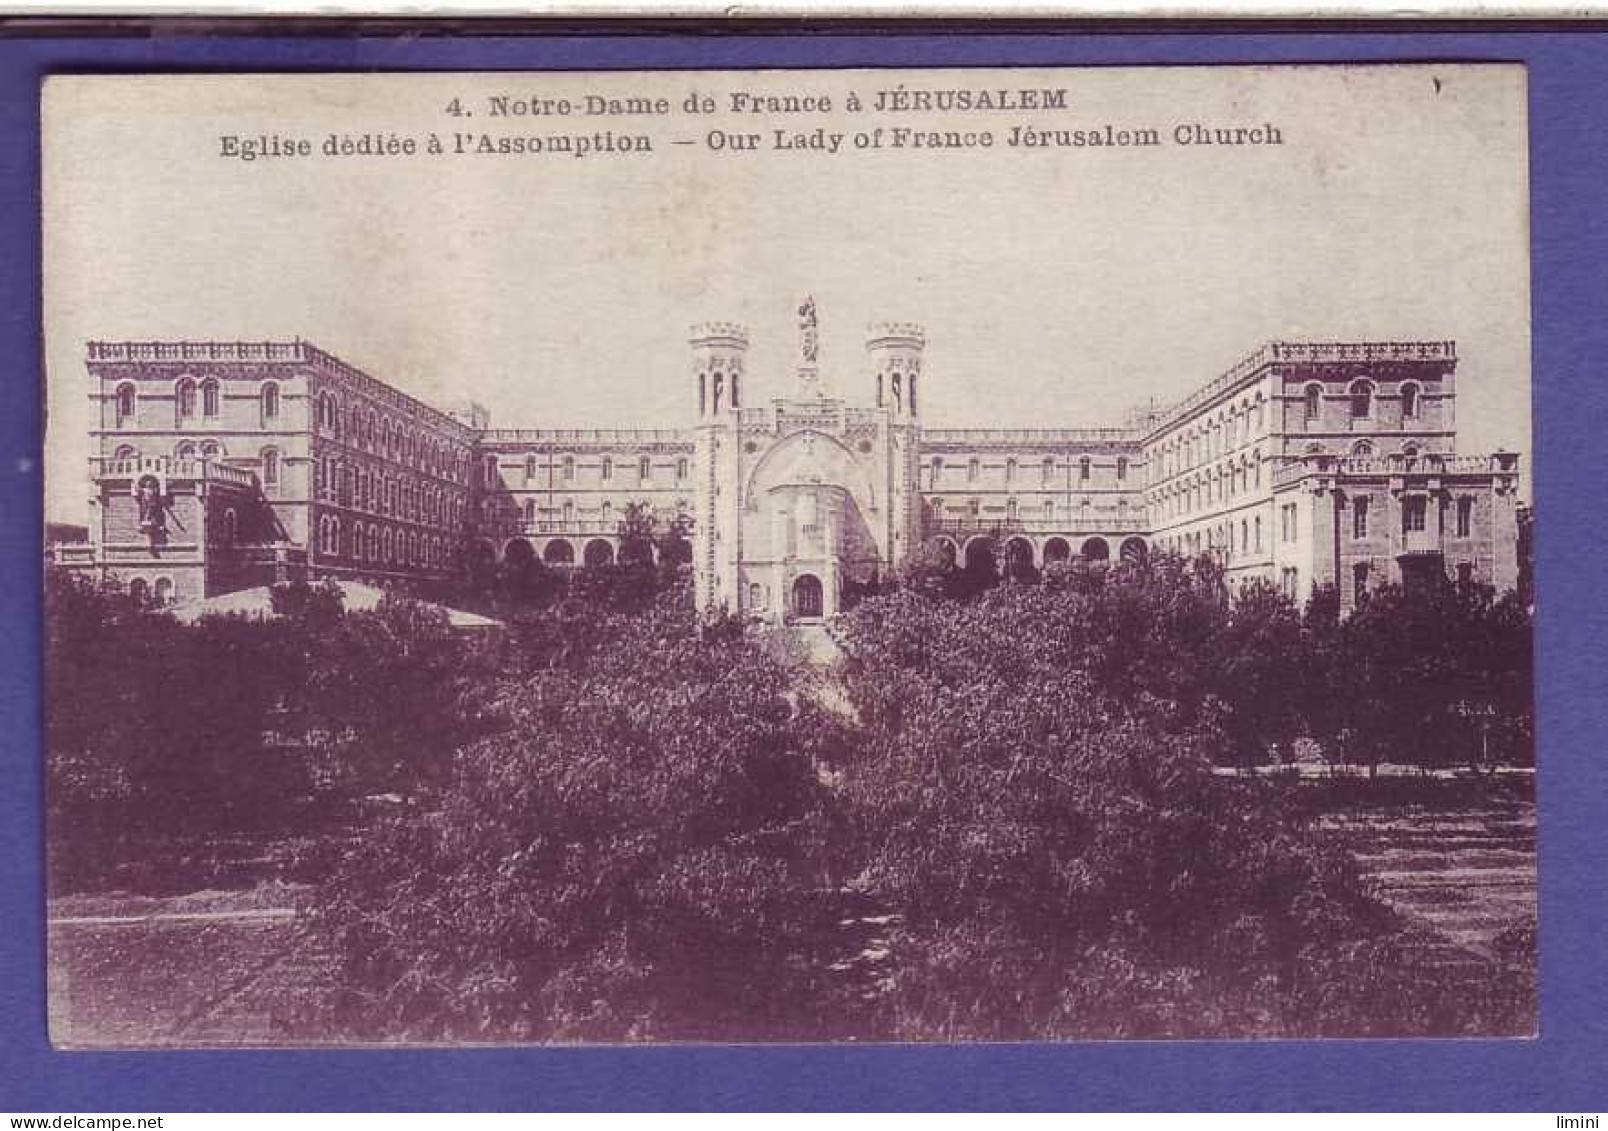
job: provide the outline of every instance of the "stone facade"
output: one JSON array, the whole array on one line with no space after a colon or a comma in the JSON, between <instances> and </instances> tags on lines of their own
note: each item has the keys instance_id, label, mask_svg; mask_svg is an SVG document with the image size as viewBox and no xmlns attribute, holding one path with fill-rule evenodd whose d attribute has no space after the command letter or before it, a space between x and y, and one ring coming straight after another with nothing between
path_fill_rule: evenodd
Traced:
<instances>
[{"instance_id":1,"label":"stone facade","mask_svg":"<svg viewBox=\"0 0 1608 1131\"><path fill-rule=\"evenodd\" d=\"M647 551L689 557L699 606L772 622L834 615L848 590L895 573L918 547L931 547L960 567L1027 573L1076 555L1098 561L1141 558L1155 549L1218 558L1232 587L1263 578L1302 600L1316 584L1338 584L1346 608L1371 586L1447 577L1512 588L1518 579L1518 455L1458 456L1455 444L1456 347L1452 342L1270 343L1168 409L1144 409L1122 428L933 429L920 424L930 387L922 328L894 322L871 326L858 373L820 372L813 301L801 307L792 395L750 405L749 333L734 323L699 324L689 335L688 429L496 429L477 405L442 413L305 343L91 343L88 362L97 408L90 545L57 548L58 561L98 570L176 601L294 576L349 576L383 582L435 578L536 558L561 569L610 564L625 551L627 513L650 518L658 534ZM152 524L151 486L163 501Z\"/></svg>"}]
</instances>

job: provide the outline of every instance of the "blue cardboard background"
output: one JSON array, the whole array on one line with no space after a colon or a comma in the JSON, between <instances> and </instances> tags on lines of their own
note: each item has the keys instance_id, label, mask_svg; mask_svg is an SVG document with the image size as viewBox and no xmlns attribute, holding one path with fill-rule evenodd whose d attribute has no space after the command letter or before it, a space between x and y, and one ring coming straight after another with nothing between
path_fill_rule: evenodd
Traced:
<instances>
[{"instance_id":1,"label":"blue cardboard background","mask_svg":"<svg viewBox=\"0 0 1608 1131\"><path fill-rule=\"evenodd\" d=\"M486 37L316 35L206 38L162 29L128 37L0 39L0 537L0 951L0 1110L37 1113L217 1110L521 1110L594 1108L1440 1110L1599 1111L1608 1104L1608 820L1608 743L1604 593L1599 458L1608 417L1602 360L1608 352L1608 31L1511 27L1475 31L1453 26L1377 31L1318 26L1294 30L1202 30L1157 34L1041 28L1028 33L847 32ZM661 68L1111 64L1432 59L1524 61L1529 69L1532 172L1535 446L1531 454L1537 519L1542 1035L1535 1041L1172 1043L1042 1046L263 1051L54 1053L45 1026L39 639L41 370L38 196L38 88L45 73L78 70Z\"/></svg>"}]
</instances>

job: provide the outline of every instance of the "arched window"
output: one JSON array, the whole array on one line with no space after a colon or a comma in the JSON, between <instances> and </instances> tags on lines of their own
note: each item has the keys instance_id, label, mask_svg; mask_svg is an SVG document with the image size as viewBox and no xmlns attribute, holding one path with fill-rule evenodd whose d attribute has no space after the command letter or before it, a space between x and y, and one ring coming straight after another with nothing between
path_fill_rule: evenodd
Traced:
<instances>
[{"instance_id":1,"label":"arched window","mask_svg":"<svg viewBox=\"0 0 1608 1131\"><path fill-rule=\"evenodd\" d=\"M980 462L978 458L974 457L969 460L967 468L967 474L968 482L977 482L980 472Z\"/></svg>"},{"instance_id":2,"label":"arched window","mask_svg":"<svg viewBox=\"0 0 1608 1131\"><path fill-rule=\"evenodd\" d=\"M1318 421L1321 414L1321 404L1322 390L1319 384L1309 384L1305 390L1305 419L1308 424Z\"/></svg>"},{"instance_id":3,"label":"arched window","mask_svg":"<svg viewBox=\"0 0 1608 1131\"><path fill-rule=\"evenodd\" d=\"M121 445L116 448L113 459L117 461L130 461L138 458L138 452L136 448L130 445Z\"/></svg>"},{"instance_id":4,"label":"arched window","mask_svg":"<svg viewBox=\"0 0 1608 1131\"><path fill-rule=\"evenodd\" d=\"M1260 553L1262 549L1262 520L1259 515L1254 518L1254 547L1256 552Z\"/></svg>"},{"instance_id":5,"label":"arched window","mask_svg":"<svg viewBox=\"0 0 1608 1131\"><path fill-rule=\"evenodd\" d=\"M1372 401L1373 387L1368 381L1360 380L1352 384L1349 391L1350 401L1350 414L1353 419L1360 419L1370 417L1372 410Z\"/></svg>"},{"instance_id":6,"label":"arched window","mask_svg":"<svg viewBox=\"0 0 1608 1131\"><path fill-rule=\"evenodd\" d=\"M913 372L909 375L908 384L908 404L909 412L912 416L916 415L918 410L917 401L917 374Z\"/></svg>"},{"instance_id":7,"label":"arched window","mask_svg":"<svg viewBox=\"0 0 1608 1131\"><path fill-rule=\"evenodd\" d=\"M181 423L194 417L196 413L196 387L194 381L188 377L183 377L177 383L175 389L175 408L177 420Z\"/></svg>"},{"instance_id":8,"label":"arched window","mask_svg":"<svg viewBox=\"0 0 1608 1131\"><path fill-rule=\"evenodd\" d=\"M931 458L930 469L930 487L935 488L939 486L941 479L943 467L943 461L941 457L935 456Z\"/></svg>"},{"instance_id":9,"label":"arched window","mask_svg":"<svg viewBox=\"0 0 1608 1131\"><path fill-rule=\"evenodd\" d=\"M647 456L641 456L638 463L639 480L645 482L649 480L651 476L651 459Z\"/></svg>"},{"instance_id":10,"label":"arched window","mask_svg":"<svg viewBox=\"0 0 1608 1131\"><path fill-rule=\"evenodd\" d=\"M201 459L208 460L217 459L222 456L222 449L220 444L214 440L208 440L202 443L200 450Z\"/></svg>"},{"instance_id":11,"label":"arched window","mask_svg":"<svg viewBox=\"0 0 1608 1131\"><path fill-rule=\"evenodd\" d=\"M875 380L876 400L876 407L880 408L884 406L885 402L884 387L884 376L881 372L877 372Z\"/></svg>"},{"instance_id":12,"label":"arched window","mask_svg":"<svg viewBox=\"0 0 1608 1131\"><path fill-rule=\"evenodd\" d=\"M138 607L142 607L149 602L149 592L148 583L142 578L136 578L130 581L128 589L130 600Z\"/></svg>"},{"instance_id":13,"label":"arched window","mask_svg":"<svg viewBox=\"0 0 1608 1131\"><path fill-rule=\"evenodd\" d=\"M223 523L223 543L227 546L234 546L237 540L238 524L238 515L233 507L224 510Z\"/></svg>"},{"instance_id":14,"label":"arched window","mask_svg":"<svg viewBox=\"0 0 1608 1131\"><path fill-rule=\"evenodd\" d=\"M1365 601L1367 596L1369 572L1369 564L1365 562L1358 562L1353 567L1353 575L1354 597L1355 602L1359 604Z\"/></svg>"},{"instance_id":15,"label":"arched window","mask_svg":"<svg viewBox=\"0 0 1608 1131\"><path fill-rule=\"evenodd\" d=\"M891 385L893 408L895 414L901 413L903 408L903 401L901 379L901 375L896 371L892 376Z\"/></svg>"},{"instance_id":16,"label":"arched window","mask_svg":"<svg viewBox=\"0 0 1608 1131\"><path fill-rule=\"evenodd\" d=\"M1123 481L1127 479L1128 463L1127 457L1119 457L1116 462L1116 477L1118 481Z\"/></svg>"},{"instance_id":17,"label":"arched window","mask_svg":"<svg viewBox=\"0 0 1608 1131\"><path fill-rule=\"evenodd\" d=\"M116 415L116 422L119 427L123 426L134 418L136 411L136 395L135 386L131 383L126 382L118 386L115 397Z\"/></svg>"},{"instance_id":18,"label":"arched window","mask_svg":"<svg viewBox=\"0 0 1608 1131\"><path fill-rule=\"evenodd\" d=\"M718 369L713 375L712 409L715 414L719 414L722 409L724 386L724 376Z\"/></svg>"},{"instance_id":19,"label":"arched window","mask_svg":"<svg viewBox=\"0 0 1608 1131\"><path fill-rule=\"evenodd\" d=\"M217 380L209 378L201 385L202 413L204 417L214 418L220 414L220 389Z\"/></svg>"},{"instance_id":20,"label":"arched window","mask_svg":"<svg viewBox=\"0 0 1608 1131\"><path fill-rule=\"evenodd\" d=\"M1087 482L1091 478L1092 464L1091 458L1086 456L1079 459L1079 478L1080 482Z\"/></svg>"},{"instance_id":21,"label":"arched window","mask_svg":"<svg viewBox=\"0 0 1608 1131\"><path fill-rule=\"evenodd\" d=\"M1043 460L1041 474L1043 483L1048 484L1052 482L1054 478L1055 464L1052 457L1047 457Z\"/></svg>"},{"instance_id":22,"label":"arched window","mask_svg":"<svg viewBox=\"0 0 1608 1131\"><path fill-rule=\"evenodd\" d=\"M566 527L572 527L574 522L575 506L573 501L566 500L563 505L563 522Z\"/></svg>"},{"instance_id":23,"label":"arched window","mask_svg":"<svg viewBox=\"0 0 1608 1131\"><path fill-rule=\"evenodd\" d=\"M611 480L613 476L613 461L611 457L604 457L601 466L601 478L604 480Z\"/></svg>"},{"instance_id":24,"label":"arched window","mask_svg":"<svg viewBox=\"0 0 1608 1131\"><path fill-rule=\"evenodd\" d=\"M1363 440L1354 444L1351 450L1352 457L1357 458L1366 458L1371 457L1375 454L1375 450L1373 446L1370 442Z\"/></svg>"},{"instance_id":25,"label":"arched window","mask_svg":"<svg viewBox=\"0 0 1608 1131\"><path fill-rule=\"evenodd\" d=\"M263 449L260 456L261 464L261 477L264 488L273 489L278 487L280 480L280 454L277 449L269 447Z\"/></svg>"},{"instance_id":26,"label":"arched window","mask_svg":"<svg viewBox=\"0 0 1608 1131\"><path fill-rule=\"evenodd\" d=\"M267 382L262 387L260 394L260 414L262 427L267 427L279 417L280 411L280 389L276 382Z\"/></svg>"},{"instance_id":27,"label":"arched window","mask_svg":"<svg viewBox=\"0 0 1608 1131\"><path fill-rule=\"evenodd\" d=\"M190 461L195 459L197 455L196 446L193 442L186 441L180 443L175 450L175 459L179 461Z\"/></svg>"},{"instance_id":28,"label":"arched window","mask_svg":"<svg viewBox=\"0 0 1608 1131\"><path fill-rule=\"evenodd\" d=\"M676 474L678 479L682 480L686 479L688 472L688 460L684 457L678 459L676 467Z\"/></svg>"},{"instance_id":29,"label":"arched window","mask_svg":"<svg viewBox=\"0 0 1608 1131\"><path fill-rule=\"evenodd\" d=\"M562 479L566 482L571 482L574 480L575 468L575 461L573 456L564 456L562 463Z\"/></svg>"},{"instance_id":30,"label":"arched window","mask_svg":"<svg viewBox=\"0 0 1608 1131\"><path fill-rule=\"evenodd\" d=\"M1402 385L1400 391L1401 413L1403 419L1412 419L1418 415L1418 396L1419 390L1416 384L1409 382Z\"/></svg>"},{"instance_id":31,"label":"arched window","mask_svg":"<svg viewBox=\"0 0 1608 1131\"><path fill-rule=\"evenodd\" d=\"M730 399L730 404L733 409L740 408L740 398L739 394L740 380L740 372L735 370L731 374Z\"/></svg>"},{"instance_id":32,"label":"arched window","mask_svg":"<svg viewBox=\"0 0 1608 1131\"><path fill-rule=\"evenodd\" d=\"M1006 460L1005 471L1005 480L1007 485L1014 484L1016 478L1017 468L1017 461L1014 457Z\"/></svg>"},{"instance_id":33,"label":"arched window","mask_svg":"<svg viewBox=\"0 0 1608 1131\"><path fill-rule=\"evenodd\" d=\"M391 529L387 528L382 531L381 546L381 556L383 561L389 563L392 557L392 534Z\"/></svg>"},{"instance_id":34,"label":"arched window","mask_svg":"<svg viewBox=\"0 0 1608 1131\"><path fill-rule=\"evenodd\" d=\"M160 607L172 604L174 584L170 577L161 577L156 582L154 590L155 604Z\"/></svg>"},{"instance_id":35,"label":"arched window","mask_svg":"<svg viewBox=\"0 0 1608 1131\"><path fill-rule=\"evenodd\" d=\"M707 373L700 371L698 375L699 403L699 412L700 416L707 415L708 407L708 400Z\"/></svg>"}]
</instances>

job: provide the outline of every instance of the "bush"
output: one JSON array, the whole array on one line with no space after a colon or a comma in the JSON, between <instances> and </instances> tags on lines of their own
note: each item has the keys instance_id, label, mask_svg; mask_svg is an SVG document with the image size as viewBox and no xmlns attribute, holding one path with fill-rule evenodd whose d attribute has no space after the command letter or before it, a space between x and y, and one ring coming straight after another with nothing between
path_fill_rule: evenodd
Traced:
<instances>
[{"instance_id":1,"label":"bush","mask_svg":"<svg viewBox=\"0 0 1608 1131\"><path fill-rule=\"evenodd\" d=\"M697 632L686 592L677 590L634 619L595 610L567 613L563 635L606 639L609 646L510 679L498 689L496 709L506 726L461 751L451 783L431 805L377 829L318 892L313 922L341 953L346 993L339 1020L354 1033L423 1039L768 1039L807 1032L815 1008L834 901L824 853L825 795L812 765L810 727L788 704L785 675L735 632Z\"/></svg>"},{"instance_id":2,"label":"bush","mask_svg":"<svg viewBox=\"0 0 1608 1131\"><path fill-rule=\"evenodd\" d=\"M1368 938L1389 927L1390 915L1369 897L1349 857L1321 842L1268 785L1221 779L1211 761L1226 742L1220 705L1176 657L1206 646L1215 603L1209 591L1121 567L1086 585L1001 587L973 603L935 602L909 592L865 604L849 618L844 634L850 689L864 727L854 761L845 769L844 805L864 866L856 885L901 917L890 935L888 991L875 1002L874 1030L883 1037L1005 1039L1228 1033L1266 1035L1301 1029L1312 1019L1293 1009L1290 989L1309 950Z\"/></svg>"}]
</instances>

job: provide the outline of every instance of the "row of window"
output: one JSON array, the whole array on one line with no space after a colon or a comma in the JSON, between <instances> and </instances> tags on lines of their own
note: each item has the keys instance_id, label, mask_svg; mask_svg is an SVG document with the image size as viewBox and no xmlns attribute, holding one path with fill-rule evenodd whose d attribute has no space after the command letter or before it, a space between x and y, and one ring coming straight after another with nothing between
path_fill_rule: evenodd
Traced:
<instances>
[{"instance_id":1,"label":"row of window","mask_svg":"<svg viewBox=\"0 0 1608 1131\"><path fill-rule=\"evenodd\" d=\"M1262 457L1259 449L1248 456L1243 456L1229 465L1206 472L1197 472L1190 482L1170 484L1152 495L1152 504L1159 508L1160 517L1170 518L1177 517L1237 498L1246 492L1260 489L1262 482Z\"/></svg>"},{"instance_id":2,"label":"row of window","mask_svg":"<svg viewBox=\"0 0 1608 1131\"><path fill-rule=\"evenodd\" d=\"M906 386L903 385L901 373L894 371L887 375L886 388L884 374L879 372L876 376L876 407L881 408L888 406L889 398L885 393L891 394L891 405L896 415L903 412ZM908 411L913 415L917 413L917 384L918 374L913 368L908 377Z\"/></svg>"},{"instance_id":3,"label":"row of window","mask_svg":"<svg viewBox=\"0 0 1608 1131\"><path fill-rule=\"evenodd\" d=\"M726 376L721 370L717 369L707 372L699 371L699 415L707 415L712 402L713 413L719 413L723 410L726 391ZM729 375L729 407L733 409L741 408L740 393L740 372L734 369Z\"/></svg>"},{"instance_id":4,"label":"row of window","mask_svg":"<svg viewBox=\"0 0 1608 1131\"><path fill-rule=\"evenodd\" d=\"M198 383L192 377L184 376L175 382L173 397L176 427L184 427L197 416L198 398L201 418L215 421L221 414L221 387L217 378L207 378ZM117 388L115 395L116 423L119 428L135 423L138 415L138 390L133 382L123 382ZM279 419L281 396L278 383L265 382L258 393L259 421L263 428L271 427Z\"/></svg>"},{"instance_id":5,"label":"row of window","mask_svg":"<svg viewBox=\"0 0 1608 1131\"><path fill-rule=\"evenodd\" d=\"M1160 478L1164 479L1202 465L1248 442L1263 431L1265 424L1265 397L1259 390L1253 398L1248 395L1237 404L1218 410L1215 419L1200 422L1161 445L1155 454L1160 468Z\"/></svg>"},{"instance_id":6,"label":"row of window","mask_svg":"<svg viewBox=\"0 0 1608 1131\"><path fill-rule=\"evenodd\" d=\"M460 522L464 512L463 500L447 488L435 483L414 481L398 476L384 474L370 467L349 463L333 456L323 456L314 462L314 488L316 497L346 507L365 510L413 521L439 524Z\"/></svg>"},{"instance_id":7,"label":"row of window","mask_svg":"<svg viewBox=\"0 0 1608 1131\"><path fill-rule=\"evenodd\" d=\"M357 405L345 405L335 393L326 391L317 397L315 419L320 432L356 447L437 477L459 482L465 482L468 467L466 451L445 441L425 435L415 428L384 413Z\"/></svg>"},{"instance_id":8,"label":"row of window","mask_svg":"<svg viewBox=\"0 0 1608 1131\"><path fill-rule=\"evenodd\" d=\"M1092 480L1093 459L1086 456L1074 461L1059 463L1052 457L1045 457L1040 464L1040 482L1044 485L1056 485L1071 478L1075 469L1077 483L1088 483ZM936 488L942 485L946 471L944 457L932 456L929 467L929 488ZM1018 481L1021 466L1016 458L1008 458L1004 464L1005 484L1010 485ZM982 467L979 457L972 457L965 465L966 482L975 483L980 480ZM1127 457L1118 457L1115 463L1115 474L1117 482L1125 482L1128 478L1130 463Z\"/></svg>"},{"instance_id":9,"label":"row of window","mask_svg":"<svg viewBox=\"0 0 1608 1131\"><path fill-rule=\"evenodd\" d=\"M973 497L966 500L958 513L976 520L980 513L981 505L979 498ZM1080 521L1090 521L1094 513L1093 501L1087 497L1079 501L1077 512ZM928 500L933 517L942 520L946 514L946 503L942 497L933 497ZM1044 499L1039 509L1046 521L1053 521L1056 510L1055 499ZM1021 512L1017 498L1009 497L1005 505L1007 520L1015 520ZM1129 501L1125 498L1116 500L1115 507L1119 521L1126 521L1129 510Z\"/></svg>"},{"instance_id":10,"label":"row of window","mask_svg":"<svg viewBox=\"0 0 1608 1131\"><path fill-rule=\"evenodd\" d=\"M1241 520L1237 524L1231 520L1219 523L1207 529L1163 537L1159 543L1172 552L1191 556L1209 554L1223 561L1229 561L1237 555L1251 553L1260 554L1263 550L1263 525L1260 515Z\"/></svg>"},{"instance_id":11,"label":"row of window","mask_svg":"<svg viewBox=\"0 0 1608 1131\"><path fill-rule=\"evenodd\" d=\"M1420 532L1426 530L1428 497L1420 495L1411 495L1403 498L1402 517L1403 533ZM1354 539L1363 539L1369 537L1371 504L1370 498L1366 496L1356 496L1351 499L1352 517L1352 534ZM1471 537L1474 501L1472 497L1465 496L1457 499L1455 513L1455 536L1461 538Z\"/></svg>"},{"instance_id":12,"label":"row of window","mask_svg":"<svg viewBox=\"0 0 1608 1131\"><path fill-rule=\"evenodd\" d=\"M345 556L355 561L383 565L426 568L443 567L451 562L450 542L443 537L361 521L343 523L339 516L328 515L319 517L317 549L325 557Z\"/></svg>"},{"instance_id":13,"label":"row of window","mask_svg":"<svg viewBox=\"0 0 1608 1131\"><path fill-rule=\"evenodd\" d=\"M574 456L567 455L555 462L550 455L545 463L540 463L535 455L529 455L523 462L523 482L526 487L537 485L542 479L542 470L546 470L546 482L550 484L554 482L574 483L577 472L577 462ZM491 487L504 485L499 457L494 454L483 456L481 479L481 485ZM643 455L636 462L636 479L643 483L651 481L653 472L651 456ZM616 479L616 466L613 457L604 456L598 466L601 480L611 482ZM679 481L687 480L690 470L690 460L684 456L675 461L675 478Z\"/></svg>"},{"instance_id":14,"label":"row of window","mask_svg":"<svg viewBox=\"0 0 1608 1131\"><path fill-rule=\"evenodd\" d=\"M1375 413L1376 389L1371 381L1360 379L1351 383L1346 393L1350 417L1355 420L1368 419ZM1402 420L1417 419L1420 411L1421 392L1417 382L1402 383L1398 391ZM1311 382L1304 390L1304 418L1309 427L1321 419L1322 413L1323 385Z\"/></svg>"}]
</instances>

